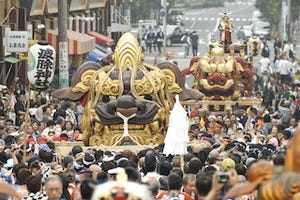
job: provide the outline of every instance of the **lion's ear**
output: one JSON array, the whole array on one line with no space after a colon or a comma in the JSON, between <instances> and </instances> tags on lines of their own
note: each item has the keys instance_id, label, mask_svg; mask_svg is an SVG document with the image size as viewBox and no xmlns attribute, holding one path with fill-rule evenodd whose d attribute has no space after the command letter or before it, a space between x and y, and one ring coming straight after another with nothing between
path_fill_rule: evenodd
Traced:
<instances>
[{"instance_id":1,"label":"lion's ear","mask_svg":"<svg viewBox=\"0 0 300 200\"><path fill-rule=\"evenodd\" d=\"M185 79L183 75L179 69L178 66L170 62L166 61L158 64L157 67L161 69L161 70L164 74L167 80L166 82L167 84L168 91L170 91L171 95L175 97L175 94L179 94L180 101L185 101L190 99L194 99L194 100L202 98L203 94L197 90L196 90L185 88Z\"/></svg>"},{"instance_id":2,"label":"lion's ear","mask_svg":"<svg viewBox=\"0 0 300 200\"><path fill-rule=\"evenodd\" d=\"M72 92L88 92L89 88L90 89L92 77L93 77L96 71L94 70L88 70L84 72L81 76L81 81L76 84L75 87L72 88Z\"/></svg>"},{"instance_id":3,"label":"lion's ear","mask_svg":"<svg viewBox=\"0 0 300 200\"><path fill-rule=\"evenodd\" d=\"M171 70L167 69L163 69L162 72L164 73L167 80L167 85L168 89L172 94L175 93L173 94L178 94L182 92L182 88L176 83L176 78L174 74Z\"/></svg>"}]
</instances>

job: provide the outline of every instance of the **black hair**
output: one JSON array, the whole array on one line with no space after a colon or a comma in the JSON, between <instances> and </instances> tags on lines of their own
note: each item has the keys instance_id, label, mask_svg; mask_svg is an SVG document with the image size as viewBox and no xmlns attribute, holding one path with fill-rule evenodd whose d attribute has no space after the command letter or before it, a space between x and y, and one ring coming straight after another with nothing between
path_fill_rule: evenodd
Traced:
<instances>
[{"instance_id":1,"label":"black hair","mask_svg":"<svg viewBox=\"0 0 300 200\"><path fill-rule=\"evenodd\" d=\"M99 161L100 158L103 157L104 153L102 150L97 150L99 151L96 151L94 155L97 162L98 161Z\"/></svg>"},{"instance_id":2,"label":"black hair","mask_svg":"<svg viewBox=\"0 0 300 200\"><path fill-rule=\"evenodd\" d=\"M245 166L239 163L236 163L235 168L236 171L238 175L241 175L246 176L247 169L244 167Z\"/></svg>"},{"instance_id":3,"label":"black hair","mask_svg":"<svg viewBox=\"0 0 300 200\"><path fill-rule=\"evenodd\" d=\"M200 125L192 124L190 127L190 131L194 131L195 130L200 129L199 126Z\"/></svg>"},{"instance_id":4,"label":"black hair","mask_svg":"<svg viewBox=\"0 0 300 200\"><path fill-rule=\"evenodd\" d=\"M101 166L101 167L104 172L109 172L107 171L116 167L114 163L112 162L103 162Z\"/></svg>"},{"instance_id":5,"label":"black hair","mask_svg":"<svg viewBox=\"0 0 300 200\"><path fill-rule=\"evenodd\" d=\"M214 157L209 157L211 158L207 158L209 159L207 160L209 165L214 164L215 164L218 159Z\"/></svg>"},{"instance_id":6,"label":"black hair","mask_svg":"<svg viewBox=\"0 0 300 200\"><path fill-rule=\"evenodd\" d=\"M42 97L41 100L41 105L45 105L47 103L47 99L44 97Z\"/></svg>"},{"instance_id":7,"label":"black hair","mask_svg":"<svg viewBox=\"0 0 300 200\"><path fill-rule=\"evenodd\" d=\"M33 175L30 175L26 180L26 185L27 189L29 192L30 193L36 193L40 191L41 189L41 178L37 176Z\"/></svg>"},{"instance_id":8,"label":"black hair","mask_svg":"<svg viewBox=\"0 0 300 200\"><path fill-rule=\"evenodd\" d=\"M196 153L196 157L203 163L205 163L208 157L209 152L203 149L197 154Z\"/></svg>"},{"instance_id":9,"label":"black hair","mask_svg":"<svg viewBox=\"0 0 300 200\"><path fill-rule=\"evenodd\" d=\"M263 116L263 122L268 123L272 122L271 121L271 118L269 114L267 114Z\"/></svg>"},{"instance_id":10,"label":"black hair","mask_svg":"<svg viewBox=\"0 0 300 200\"><path fill-rule=\"evenodd\" d=\"M289 97L293 99L294 102L296 99L294 95L289 95Z\"/></svg>"},{"instance_id":11,"label":"black hair","mask_svg":"<svg viewBox=\"0 0 300 200\"><path fill-rule=\"evenodd\" d=\"M55 143L51 141L48 141L47 144L49 148L53 151L55 151Z\"/></svg>"},{"instance_id":12,"label":"black hair","mask_svg":"<svg viewBox=\"0 0 300 200\"><path fill-rule=\"evenodd\" d=\"M159 174L164 176L168 176L173 168L172 164L170 162L166 161L163 161L159 163L158 168L158 172Z\"/></svg>"},{"instance_id":13,"label":"black hair","mask_svg":"<svg viewBox=\"0 0 300 200\"><path fill-rule=\"evenodd\" d=\"M257 109L252 107L250 109L251 113L252 111L256 116L257 114Z\"/></svg>"},{"instance_id":14,"label":"black hair","mask_svg":"<svg viewBox=\"0 0 300 200\"><path fill-rule=\"evenodd\" d=\"M144 168L146 171L146 173L150 172L154 172L156 168L157 163L155 154L153 150L149 150L151 151L147 151L145 155L145 159Z\"/></svg>"},{"instance_id":15,"label":"black hair","mask_svg":"<svg viewBox=\"0 0 300 200\"><path fill-rule=\"evenodd\" d=\"M197 158L193 158L195 159L191 159L188 164L188 173L194 174L198 174L201 169L202 169L203 165L203 163Z\"/></svg>"},{"instance_id":16,"label":"black hair","mask_svg":"<svg viewBox=\"0 0 300 200\"><path fill-rule=\"evenodd\" d=\"M281 124L279 124L277 125L278 131L279 132L283 132L281 131L285 130L285 125Z\"/></svg>"},{"instance_id":17,"label":"black hair","mask_svg":"<svg viewBox=\"0 0 300 200\"><path fill-rule=\"evenodd\" d=\"M97 184L98 183L93 180L85 180L81 183L80 188L81 196L83 200L89 200L91 199L94 192L95 188Z\"/></svg>"},{"instance_id":18,"label":"black hair","mask_svg":"<svg viewBox=\"0 0 300 200\"><path fill-rule=\"evenodd\" d=\"M51 163L53 161L53 157L54 157L52 152L42 151L44 150L40 151L39 152L39 158L40 158L42 162L49 163Z\"/></svg>"},{"instance_id":19,"label":"black hair","mask_svg":"<svg viewBox=\"0 0 300 200\"><path fill-rule=\"evenodd\" d=\"M73 157L75 157L76 154L79 153L83 152L83 150L81 146L77 145L75 145L74 147L73 145L72 152Z\"/></svg>"},{"instance_id":20,"label":"black hair","mask_svg":"<svg viewBox=\"0 0 300 200\"><path fill-rule=\"evenodd\" d=\"M28 166L27 165L22 163L18 163L19 164L15 164L13 167L12 174L13 172L16 176L17 177L20 170L23 169L28 169Z\"/></svg>"},{"instance_id":21,"label":"black hair","mask_svg":"<svg viewBox=\"0 0 300 200\"><path fill-rule=\"evenodd\" d=\"M127 167L126 166L125 171L128 177L128 181L136 182L139 178L139 174L137 170L135 168L131 167Z\"/></svg>"},{"instance_id":22,"label":"black hair","mask_svg":"<svg viewBox=\"0 0 300 200\"><path fill-rule=\"evenodd\" d=\"M58 175L61 179L62 184L63 188L62 186L63 191L62 196L63 197L68 200L71 200L71 196L68 190L69 181L68 180L64 174L58 174Z\"/></svg>"},{"instance_id":23,"label":"black hair","mask_svg":"<svg viewBox=\"0 0 300 200\"><path fill-rule=\"evenodd\" d=\"M173 168L172 171L173 174L176 174L182 178L183 178L183 171L179 168Z\"/></svg>"},{"instance_id":24,"label":"black hair","mask_svg":"<svg viewBox=\"0 0 300 200\"><path fill-rule=\"evenodd\" d=\"M32 175L31 171L27 169L23 168L24 169L20 169L16 177L17 177L17 179L20 185L25 185L26 183L27 178L31 175Z\"/></svg>"},{"instance_id":25,"label":"black hair","mask_svg":"<svg viewBox=\"0 0 300 200\"><path fill-rule=\"evenodd\" d=\"M108 181L108 174L106 172L102 171L101 172L97 174L97 181L100 185L100 183L104 183L104 182Z\"/></svg>"},{"instance_id":26,"label":"black hair","mask_svg":"<svg viewBox=\"0 0 300 200\"><path fill-rule=\"evenodd\" d=\"M238 154L233 154L229 157L234 161L235 161L235 164L241 163L241 156Z\"/></svg>"},{"instance_id":27,"label":"black hair","mask_svg":"<svg viewBox=\"0 0 300 200\"><path fill-rule=\"evenodd\" d=\"M285 157L283 153L280 153L277 155L276 156L273 160L274 165L277 166L284 166L285 162Z\"/></svg>"},{"instance_id":28,"label":"black hair","mask_svg":"<svg viewBox=\"0 0 300 200\"><path fill-rule=\"evenodd\" d=\"M4 164L6 164L8 159L8 155L4 152L0 152L0 166L4 166Z\"/></svg>"},{"instance_id":29,"label":"black hair","mask_svg":"<svg viewBox=\"0 0 300 200\"><path fill-rule=\"evenodd\" d=\"M213 173L218 170L213 166L208 166L203 169L203 173Z\"/></svg>"},{"instance_id":30,"label":"black hair","mask_svg":"<svg viewBox=\"0 0 300 200\"><path fill-rule=\"evenodd\" d=\"M212 184L212 177L213 173L209 172L204 172L206 173L200 173L196 178L196 188L198 192L201 196L206 196L209 192L211 190Z\"/></svg>"},{"instance_id":31,"label":"black hair","mask_svg":"<svg viewBox=\"0 0 300 200\"><path fill-rule=\"evenodd\" d=\"M67 156L62 159L62 164L63 168L70 168L73 164L73 158L71 156Z\"/></svg>"},{"instance_id":32,"label":"black hair","mask_svg":"<svg viewBox=\"0 0 300 200\"><path fill-rule=\"evenodd\" d=\"M168 190L168 178L169 177L163 176L159 178L160 188L160 190Z\"/></svg>"},{"instance_id":33,"label":"black hair","mask_svg":"<svg viewBox=\"0 0 300 200\"><path fill-rule=\"evenodd\" d=\"M291 131L287 130L285 130L282 132L284 139L289 140L287 139L291 139L292 135L291 136Z\"/></svg>"},{"instance_id":34,"label":"black hair","mask_svg":"<svg viewBox=\"0 0 300 200\"><path fill-rule=\"evenodd\" d=\"M170 173L172 174L169 174L168 179L168 189L171 190L180 190L182 185L182 177L181 177L178 175L174 173Z\"/></svg>"}]
</instances>

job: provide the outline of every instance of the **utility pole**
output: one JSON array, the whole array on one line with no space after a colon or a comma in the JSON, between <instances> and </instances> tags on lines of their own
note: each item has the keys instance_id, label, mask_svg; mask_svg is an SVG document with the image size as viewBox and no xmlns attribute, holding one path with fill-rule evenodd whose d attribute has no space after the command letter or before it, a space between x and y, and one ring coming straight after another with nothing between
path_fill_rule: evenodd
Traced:
<instances>
[{"instance_id":1,"label":"utility pole","mask_svg":"<svg viewBox=\"0 0 300 200\"><path fill-rule=\"evenodd\" d=\"M287 0L287 36L288 40L290 40L291 34L291 0Z\"/></svg>"},{"instance_id":2,"label":"utility pole","mask_svg":"<svg viewBox=\"0 0 300 200\"><path fill-rule=\"evenodd\" d=\"M67 31L68 19L67 0L57 0L58 2L58 27L59 47L59 86L60 88L69 86L69 72L68 51L68 44Z\"/></svg>"},{"instance_id":3,"label":"utility pole","mask_svg":"<svg viewBox=\"0 0 300 200\"><path fill-rule=\"evenodd\" d=\"M287 31L286 33L287 22L286 24L287 20L287 8L286 1L284 0L282 2L281 21L281 29L282 39L285 40L286 40L287 34L286 35Z\"/></svg>"},{"instance_id":4,"label":"utility pole","mask_svg":"<svg viewBox=\"0 0 300 200\"><path fill-rule=\"evenodd\" d=\"M168 16L167 11L167 1L165 0L161 0L161 6L162 6L165 13L165 15L163 19L163 31L164 35L163 48L163 52L165 56L167 52L166 51L166 41L167 33L166 28L167 30L166 26L167 28L167 14Z\"/></svg>"}]
</instances>

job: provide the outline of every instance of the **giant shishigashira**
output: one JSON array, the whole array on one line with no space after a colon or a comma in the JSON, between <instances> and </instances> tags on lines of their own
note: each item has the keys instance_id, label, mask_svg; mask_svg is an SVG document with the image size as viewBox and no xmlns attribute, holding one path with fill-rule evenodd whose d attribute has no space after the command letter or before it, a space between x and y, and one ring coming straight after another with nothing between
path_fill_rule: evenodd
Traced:
<instances>
[{"instance_id":1,"label":"giant shishigashira","mask_svg":"<svg viewBox=\"0 0 300 200\"><path fill-rule=\"evenodd\" d=\"M66 98L73 101L80 101L84 108L84 110L80 124L83 131L83 141L85 145L95 146L96 145L121 145L127 142L138 144L158 144L163 143L168 123L169 113L173 105L173 98L175 94L179 94L180 100L195 99L200 99L202 95L199 91L184 89L184 79L180 71L177 66L169 62L164 62L156 66L143 63L144 56L136 38L131 33L126 33L119 39L113 55L114 65L102 66L96 63L88 62L81 65L72 79L71 87L58 90L53 95L59 98Z\"/></svg>"},{"instance_id":2,"label":"giant shishigashira","mask_svg":"<svg viewBox=\"0 0 300 200\"><path fill-rule=\"evenodd\" d=\"M188 69L183 70L184 75L192 74L194 77L194 88L204 93L203 99L216 101L221 100L236 100L242 96L249 96L254 82L252 78L254 74L252 63L250 58L246 57L244 49L244 45L235 45L225 46L221 45L217 42L210 42L208 45L208 53L202 57L198 56L192 58ZM254 36L248 40L249 54L254 56L258 54L260 49L260 41L258 37ZM227 52L229 48L230 52Z\"/></svg>"}]
</instances>

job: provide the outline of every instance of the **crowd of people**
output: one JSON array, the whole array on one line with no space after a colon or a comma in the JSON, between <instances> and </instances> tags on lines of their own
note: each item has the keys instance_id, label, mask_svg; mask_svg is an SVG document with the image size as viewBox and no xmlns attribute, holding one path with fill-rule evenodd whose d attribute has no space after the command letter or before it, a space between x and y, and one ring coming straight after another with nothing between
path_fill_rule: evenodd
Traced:
<instances>
[{"instance_id":1,"label":"crowd of people","mask_svg":"<svg viewBox=\"0 0 300 200\"><path fill-rule=\"evenodd\" d=\"M221 199L228 190L237 183L245 182L247 178L247 171L257 160L266 160L277 166L284 165L286 149L289 145L298 125L300 118L300 71L294 48L286 42L279 46L280 41L276 40L274 46L275 56L274 61L270 62L270 49L267 42L263 42L262 57L256 69L254 93L256 98L263 98L262 105L256 108L236 106L226 109L222 112L211 112L202 108L198 100L188 111L190 121L188 153L182 157L177 155L163 155L163 145L139 150L135 152L129 150L107 151L92 147L87 149L75 144L68 155L60 155L55 144L62 141L70 142L82 140L80 121L84 108L78 103L54 99L48 91L26 93L25 87L16 80L11 86L1 85L0 94L0 199L47 199L51 200L62 199L70 200L89 199L166 199L182 200ZM143 187L146 192L138 196L140 191L126 189L126 187ZM256 192L244 196L239 199L255 199ZM29 119L26 115L27 104L29 108ZM116 185L106 185L112 182ZM28 96L31 100L28 105Z\"/></svg>"}]
</instances>

